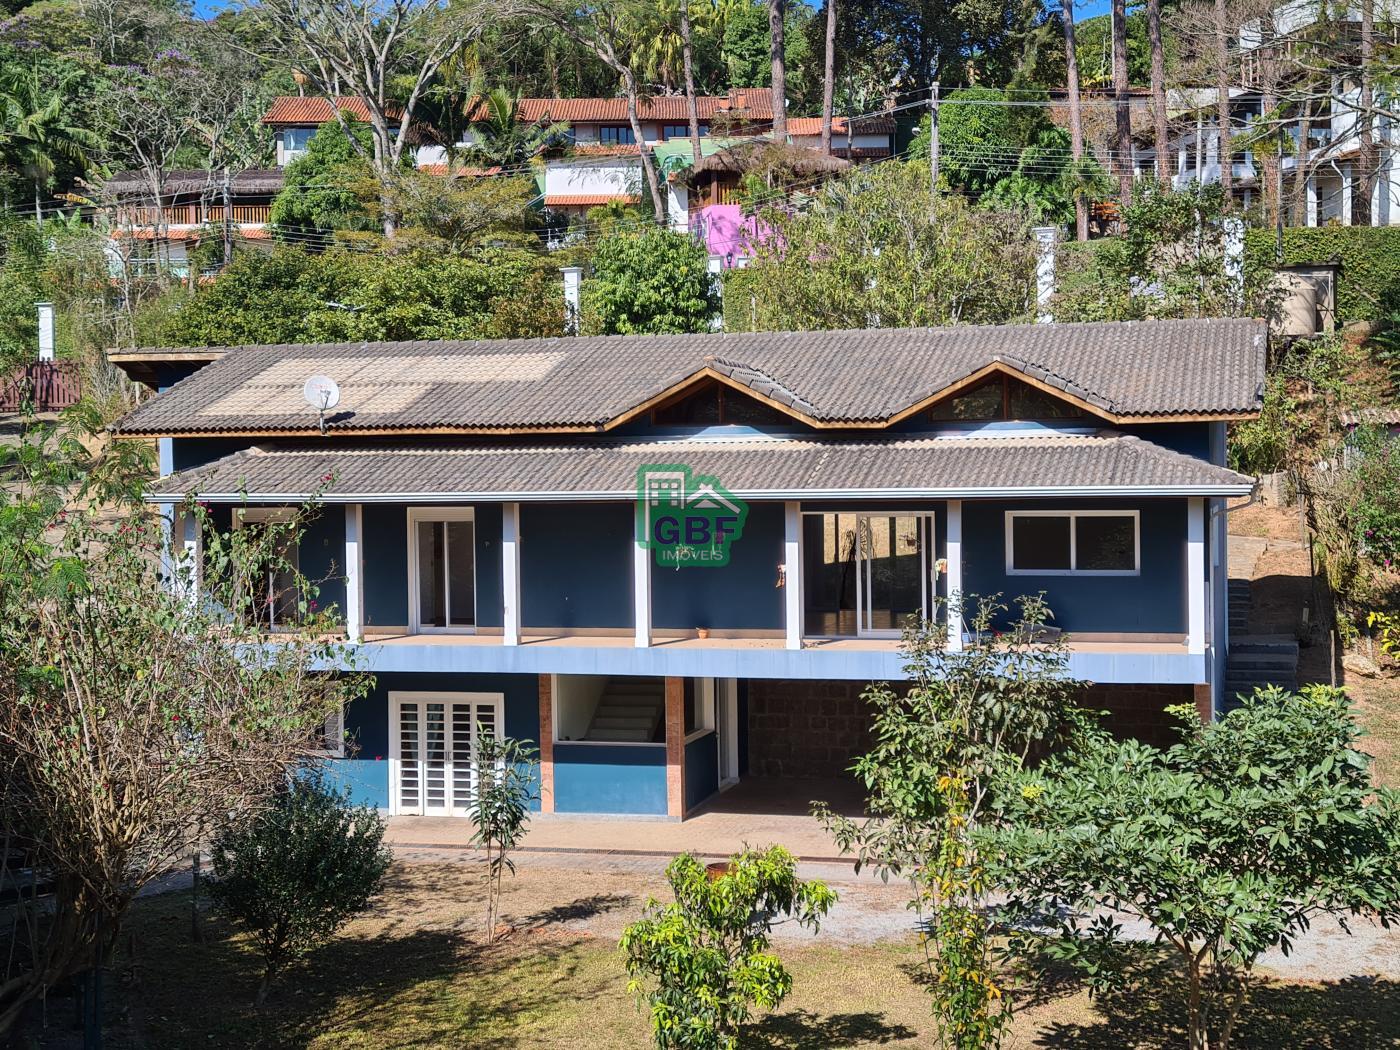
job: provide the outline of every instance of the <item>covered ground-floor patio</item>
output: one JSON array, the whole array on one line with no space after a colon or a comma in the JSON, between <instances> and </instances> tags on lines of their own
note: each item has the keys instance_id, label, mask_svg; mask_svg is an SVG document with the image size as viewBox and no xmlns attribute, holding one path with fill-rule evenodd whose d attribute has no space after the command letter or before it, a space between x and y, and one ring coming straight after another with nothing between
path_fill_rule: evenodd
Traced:
<instances>
[{"instance_id":1,"label":"covered ground-floor patio","mask_svg":"<svg viewBox=\"0 0 1400 1050\"><path fill-rule=\"evenodd\" d=\"M703 857L726 857L749 846L782 845L803 861L833 861L841 858L833 839L812 812L813 802L826 802L834 812L856 817L864 813L859 785L852 778L785 778L747 777L696 808L683 823L650 817L611 817L541 813L532 814L524 849L528 852L572 853L648 857L672 856L684 851ZM474 825L460 817L389 817L386 841L394 848L469 849Z\"/></svg>"}]
</instances>

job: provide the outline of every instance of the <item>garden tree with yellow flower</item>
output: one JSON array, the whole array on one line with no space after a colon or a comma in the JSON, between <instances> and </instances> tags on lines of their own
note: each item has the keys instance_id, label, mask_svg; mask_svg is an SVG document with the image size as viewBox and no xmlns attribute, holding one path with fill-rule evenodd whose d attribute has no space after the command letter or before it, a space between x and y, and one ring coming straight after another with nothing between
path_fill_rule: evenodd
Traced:
<instances>
[{"instance_id":1,"label":"garden tree with yellow flower","mask_svg":"<svg viewBox=\"0 0 1400 1050\"><path fill-rule=\"evenodd\" d=\"M928 621L907 628L903 642L909 686L870 685L863 697L872 706L874 746L853 768L867 790L869 819L856 821L817 807L843 851L856 855L856 871L869 866L883 877L908 880L925 950L926 986L930 991L942 1045L960 1050L999 1046L1010 1019L1010 999L995 961L990 898L993 888L983 844L986 831L1002 822L1002 785L1026 764L1029 754L1078 722L1074 701L1082 685L1068 674L1068 651L1059 633L1048 627L1052 614L1041 597L1019 597L1013 610L997 598L955 597L943 606L969 637L960 649L949 649L947 627Z\"/></svg>"},{"instance_id":2,"label":"garden tree with yellow flower","mask_svg":"<svg viewBox=\"0 0 1400 1050\"><path fill-rule=\"evenodd\" d=\"M20 900L4 951L11 962L0 985L0 1037L12 1030L30 1005L73 977L93 983L116 942L128 907L141 889L185 860L216 825L258 814L287 783L288 773L326 748L321 734L329 716L368 685L363 675L327 675L315 669L338 658L333 610L313 611L317 585L297 575L286 555L315 506L265 530L205 531L203 570L197 595L190 565L174 560L158 508L141 504L132 479L150 474L133 443L118 443L109 461L90 462L76 440L35 428L15 447L0 452L0 668L0 867L20 863L49 899ZM307 631L284 633L270 646L257 626L271 601ZM6 885L20 885L15 871L0 871ZM283 590L271 596L268 580L279 580ZM205 528L203 511L185 508Z\"/></svg>"}]
</instances>

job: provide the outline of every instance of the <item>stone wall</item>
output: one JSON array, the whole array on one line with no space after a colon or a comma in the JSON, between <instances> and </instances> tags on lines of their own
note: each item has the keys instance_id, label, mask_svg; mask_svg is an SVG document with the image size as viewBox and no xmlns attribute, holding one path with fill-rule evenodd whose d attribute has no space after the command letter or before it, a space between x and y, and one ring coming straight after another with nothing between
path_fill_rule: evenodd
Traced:
<instances>
[{"instance_id":1,"label":"stone wall","mask_svg":"<svg viewBox=\"0 0 1400 1050\"><path fill-rule=\"evenodd\" d=\"M845 775L855 758L870 749L869 708L861 699L864 682L792 680L752 680L748 681L749 775L761 777L839 777Z\"/></svg>"},{"instance_id":2,"label":"stone wall","mask_svg":"<svg viewBox=\"0 0 1400 1050\"><path fill-rule=\"evenodd\" d=\"M748 681L749 764L748 775L760 777L839 777L846 774L854 759L870 749L869 708L861 699L864 682L753 680ZM1089 686L1081 703L1090 709L1108 711L1106 725L1117 737L1132 737L1157 747L1176 743L1175 722L1165 713L1168 706L1195 703L1197 694L1191 685L1110 684Z\"/></svg>"}]
</instances>

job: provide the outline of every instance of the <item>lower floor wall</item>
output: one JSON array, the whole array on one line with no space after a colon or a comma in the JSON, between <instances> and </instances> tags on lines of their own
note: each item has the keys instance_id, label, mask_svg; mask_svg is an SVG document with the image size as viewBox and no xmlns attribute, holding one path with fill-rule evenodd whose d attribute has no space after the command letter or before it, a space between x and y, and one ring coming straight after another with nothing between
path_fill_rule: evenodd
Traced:
<instances>
[{"instance_id":1,"label":"lower floor wall","mask_svg":"<svg viewBox=\"0 0 1400 1050\"><path fill-rule=\"evenodd\" d=\"M856 758L870 749L870 710L861 695L867 683L843 681L806 681L752 680L748 682L748 774L755 776L777 778L827 778L844 776Z\"/></svg>"},{"instance_id":2,"label":"lower floor wall","mask_svg":"<svg viewBox=\"0 0 1400 1050\"><path fill-rule=\"evenodd\" d=\"M393 673L379 675L371 693L347 707L348 757L330 761L331 777L350 791L351 800L392 812L401 811L403 798L395 799L395 770L404 768L405 751L392 755L394 704L416 693L433 699L451 694L482 694L497 707L505 734L535 743L540 752L534 809L546 812L683 818L719 792L722 741L714 730L684 733L685 679L666 679L665 741L660 743L616 744L554 740L552 676L517 674L436 674ZM852 764L872 746L869 704L861 697L867 683L853 681L751 680L739 683L734 740L739 776L775 779L848 777ZM1177 721L1166 712L1171 705L1193 704L1209 714L1208 686L1098 685L1087 687L1081 703L1088 708L1107 712L1106 724L1112 733L1162 747L1177 741ZM451 815L450 803L434 812Z\"/></svg>"}]
</instances>

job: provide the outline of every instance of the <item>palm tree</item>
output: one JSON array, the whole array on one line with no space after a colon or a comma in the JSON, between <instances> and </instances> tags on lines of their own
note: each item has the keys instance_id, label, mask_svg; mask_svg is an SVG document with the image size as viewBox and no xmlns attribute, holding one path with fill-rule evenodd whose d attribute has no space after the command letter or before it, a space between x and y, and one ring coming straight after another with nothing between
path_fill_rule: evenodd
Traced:
<instances>
[{"instance_id":1,"label":"palm tree","mask_svg":"<svg viewBox=\"0 0 1400 1050\"><path fill-rule=\"evenodd\" d=\"M773 115L773 140L784 144L787 140L786 107L785 97L786 93L784 26L786 7L785 0L768 0L768 8L770 32L770 50Z\"/></svg>"},{"instance_id":2,"label":"palm tree","mask_svg":"<svg viewBox=\"0 0 1400 1050\"><path fill-rule=\"evenodd\" d=\"M91 130L72 123L65 111L65 99L72 96L77 74L67 74L54 83L41 79L37 67L28 74L20 73L11 77L0 89L0 125L3 129L0 144L6 162L19 170L33 185L36 224L43 226L42 203L44 189L50 185L61 161L68 161L84 171L88 166L86 150L98 148L100 137Z\"/></svg>"},{"instance_id":3,"label":"palm tree","mask_svg":"<svg viewBox=\"0 0 1400 1050\"><path fill-rule=\"evenodd\" d=\"M464 151L469 159L484 166L516 166L526 163L551 146L563 141L567 137L568 125L564 123L522 123L519 108L520 98L502 87L497 87L468 101L467 115L476 141Z\"/></svg>"}]
</instances>

